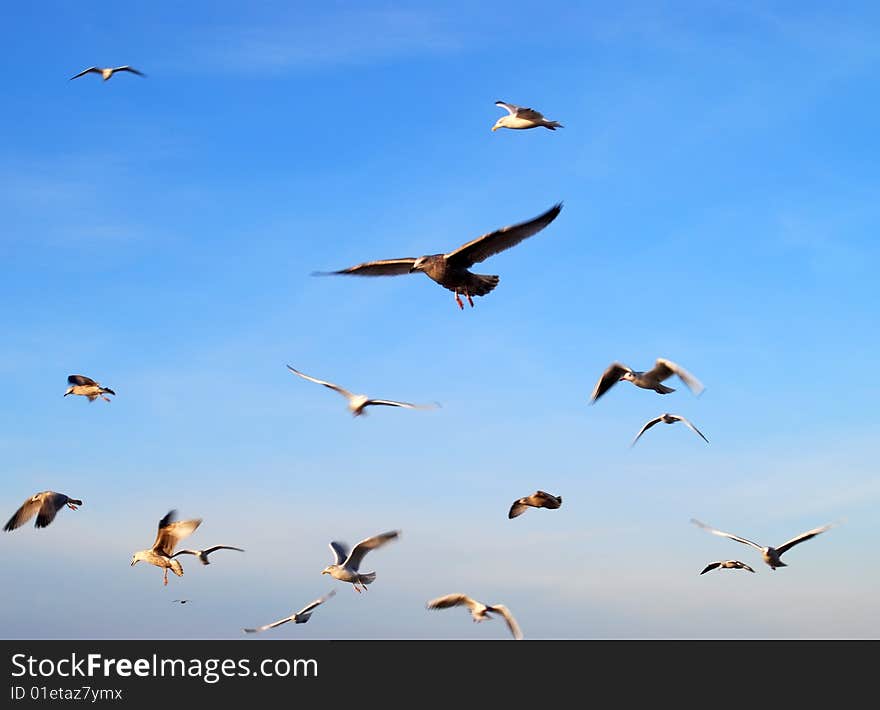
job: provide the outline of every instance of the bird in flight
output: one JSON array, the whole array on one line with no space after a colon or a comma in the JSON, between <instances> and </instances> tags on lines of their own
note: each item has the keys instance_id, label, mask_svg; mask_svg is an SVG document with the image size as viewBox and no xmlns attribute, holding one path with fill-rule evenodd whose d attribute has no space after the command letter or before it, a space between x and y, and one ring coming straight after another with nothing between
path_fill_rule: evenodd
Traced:
<instances>
[{"instance_id":1,"label":"bird in flight","mask_svg":"<svg viewBox=\"0 0 880 710\"><path fill-rule=\"evenodd\" d=\"M595 387L590 399L592 404L596 401L619 381L628 381L641 388L655 391L660 394L668 394L676 390L660 383L676 374L691 390L694 394L699 395L705 388L696 378L679 365L665 358L658 358L653 368L646 372L635 371L631 368L619 362L612 363L604 372Z\"/></svg>"},{"instance_id":2,"label":"bird in flight","mask_svg":"<svg viewBox=\"0 0 880 710\"><path fill-rule=\"evenodd\" d=\"M718 561L708 564L700 573L700 575L715 569L743 569L755 573L754 569L742 562L737 560L727 560L725 561Z\"/></svg>"},{"instance_id":3,"label":"bird in flight","mask_svg":"<svg viewBox=\"0 0 880 710\"><path fill-rule=\"evenodd\" d=\"M697 434L707 443L709 443L705 436L688 420L684 417L676 414L665 413L648 421L639 432L631 444L632 448L646 430L661 422L668 424L672 424L676 422L680 421Z\"/></svg>"},{"instance_id":4,"label":"bird in flight","mask_svg":"<svg viewBox=\"0 0 880 710\"><path fill-rule=\"evenodd\" d=\"M72 80L78 78L86 74L93 73L101 74L104 81L109 80L114 73L124 71L132 73L143 77L147 76L131 66L125 65L120 67L110 68L89 67L70 78Z\"/></svg>"},{"instance_id":5,"label":"bird in flight","mask_svg":"<svg viewBox=\"0 0 880 710\"><path fill-rule=\"evenodd\" d=\"M188 549L180 550L172 555L171 556L172 558L184 554L190 554L196 556L203 565L209 565L208 555L220 549L226 549L244 552L243 549L236 547L224 545L217 545L203 550L194 550Z\"/></svg>"},{"instance_id":6,"label":"bird in flight","mask_svg":"<svg viewBox=\"0 0 880 710\"><path fill-rule=\"evenodd\" d=\"M112 401L105 394L116 394L112 389L103 387L99 383L88 377L77 374L67 376L67 381L69 386L64 395L65 397L72 394L86 396L91 403L99 397L108 402Z\"/></svg>"},{"instance_id":7,"label":"bird in flight","mask_svg":"<svg viewBox=\"0 0 880 710\"><path fill-rule=\"evenodd\" d=\"M496 287L499 281L499 276L475 274L468 270L474 265L496 254L513 247L542 230L556 218L563 205L559 203L541 215L527 222L505 227L478 237L449 253L366 262L341 270L329 272L314 272L315 275L391 276L422 272L434 281L455 294L455 301L461 310L464 306L460 296L464 296L473 308L472 296L485 296Z\"/></svg>"},{"instance_id":8,"label":"bird in flight","mask_svg":"<svg viewBox=\"0 0 880 710\"><path fill-rule=\"evenodd\" d=\"M327 594L313 601L294 614L274 622L255 628L243 628L244 633L258 633L284 624L290 622L297 624L306 623L310 618L314 610L320 605L336 594L335 590L330 590Z\"/></svg>"},{"instance_id":9,"label":"bird in flight","mask_svg":"<svg viewBox=\"0 0 880 710\"><path fill-rule=\"evenodd\" d=\"M46 528L55 518L57 513L66 506L73 510L82 505L82 500L71 498L64 494L51 491L45 491L36 494L26 500L12 516L4 526L4 531L12 531L26 523L31 518L36 514L35 528Z\"/></svg>"},{"instance_id":10,"label":"bird in flight","mask_svg":"<svg viewBox=\"0 0 880 710\"><path fill-rule=\"evenodd\" d=\"M443 609L462 605L468 608L474 622L480 622L492 618L488 615L495 613L499 614L504 618L509 630L515 639L519 640L523 638L519 625L508 608L502 604L487 605L473 599L465 594L453 593L429 601L426 605L428 609Z\"/></svg>"},{"instance_id":11,"label":"bird in flight","mask_svg":"<svg viewBox=\"0 0 880 710\"><path fill-rule=\"evenodd\" d=\"M188 536L198 528L202 521L200 518L180 521L177 520L177 514L176 510L171 510L159 521L157 536L151 548L135 552L131 561L131 567L141 561L147 562L163 569L163 585L167 585L169 568L178 576L183 576L183 568L179 561L173 558L174 549L180 540Z\"/></svg>"},{"instance_id":12,"label":"bird in flight","mask_svg":"<svg viewBox=\"0 0 880 710\"><path fill-rule=\"evenodd\" d=\"M356 592L367 591L366 585L370 584L375 580L376 572L359 573L360 564L367 553L399 537L401 531L390 531L361 541L349 551L345 544L337 541L332 541L329 545L336 561L324 569L321 574L328 574L341 581L353 584Z\"/></svg>"},{"instance_id":13,"label":"bird in flight","mask_svg":"<svg viewBox=\"0 0 880 710\"><path fill-rule=\"evenodd\" d=\"M495 102L496 105L507 110L508 114L500 117L492 127L493 132L500 128L517 129L529 129L542 126L553 131L564 126L560 122L548 120L539 112L531 108L517 106L500 100Z\"/></svg>"},{"instance_id":14,"label":"bird in flight","mask_svg":"<svg viewBox=\"0 0 880 710\"><path fill-rule=\"evenodd\" d=\"M713 534L731 539L753 547L760 551L764 562L773 570L778 567L788 566L779 557L793 546L810 539L832 527L831 523L811 530L797 536L777 547L763 546L741 537L715 529L708 525L695 519L691 519L691 522Z\"/></svg>"},{"instance_id":15,"label":"bird in flight","mask_svg":"<svg viewBox=\"0 0 880 710\"><path fill-rule=\"evenodd\" d=\"M517 517L526 511L530 507L540 508L557 509L562 505L562 496L555 496L539 490L532 495L515 500L509 509L508 518L511 519Z\"/></svg>"},{"instance_id":16,"label":"bird in flight","mask_svg":"<svg viewBox=\"0 0 880 710\"><path fill-rule=\"evenodd\" d=\"M420 405L390 400L369 398L365 395L354 394L339 386L307 375L297 370L288 364L287 368L295 374L307 380L324 386L346 397L349 411L355 416L366 415L365 407L378 405L414 409L433 409L440 406L436 403L429 405Z\"/></svg>"}]
</instances>

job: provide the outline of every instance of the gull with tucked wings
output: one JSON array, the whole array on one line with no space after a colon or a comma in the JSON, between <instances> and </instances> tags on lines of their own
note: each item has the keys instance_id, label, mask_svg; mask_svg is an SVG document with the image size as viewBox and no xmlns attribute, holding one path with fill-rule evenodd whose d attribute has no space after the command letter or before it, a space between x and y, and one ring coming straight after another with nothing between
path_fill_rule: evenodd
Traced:
<instances>
[{"instance_id":1,"label":"gull with tucked wings","mask_svg":"<svg viewBox=\"0 0 880 710\"><path fill-rule=\"evenodd\" d=\"M65 397L69 395L78 395L87 397L90 402L94 401L99 397L108 402L112 401L105 394L116 394L111 388L102 387L99 383L92 379L83 375L77 374L68 375L67 381L69 385L64 395Z\"/></svg>"},{"instance_id":2,"label":"gull with tucked wings","mask_svg":"<svg viewBox=\"0 0 880 710\"><path fill-rule=\"evenodd\" d=\"M664 413L648 421L639 432L631 444L632 448L645 431L657 424L662 422L666 424L671 424L680 421L697 434L708 444L708 439L688 420L684 417L679 415L668 413Z\"/></svg>"},{"instance_id":3,"label":"gull with tucked wings","mask_svg":"<svg viewBox=\"0 0 880 710\"><path fill-rule=\"evenodd\" d=\"M244 633L258 633L284 624L290 622L297 624L306 623L310 618L314 610L320 605L336 594L335 590L330 590L327 594L313 601L294 614L271 623L255 628L243 628Z\"/></svg>"},{"instance_id":4,"label":"gull with tucked wings","mask_svg":"<svg viewBox=\"0 0 880 710\"><path fill-rule=\"evenodd\" d=\"M508 115L500 117L492 127L493 132L500 128L517 129L529 129L539 127L544 127L553 131L564 126L560 122L548 120L539 112L531 108L518 106L498 100L494 104L508 110Z\"/></svg>"},{"instance_id":5,"label":"gull with tucked wings","mask_svg":"<svg viewBox=\"0 0 880 710\"><path fill-rule=\"evenodd\" d=\"M454 292L457 305L463 310L463 303L460 296L464 295L473 308L472 296L484 296L493 290L499 282L499 276L475 274L468 270L475 264L503 251L511 248L542 230L556 218L563 205L559 203L541 215L527 222L505 227L481 236L448 253L365 262L345 269L331 272L314 272L314 275L390 276L421 272L448 290Z\"/></svg>"},{"instance_id":6,"label":"gull with tucked wings","mask_svg":"<svg viewBox=\"0 0 880 710\"><path fill-rule=\"evenodd\" d=\"M486 605L464 594L458 593L453 593L429 601L426 605L428 609L442 609L457 606L467 606L474 622L480 622L490 618L490 614L495 613L499 614L504 618L509 630L515 639L519 640L523 638L519 625L508 608L502 604Z\"/></svg>"},{"instance_id":7,"label":"gull with tucked wings","mask_svg":"<svg viewBox=\"0 0 880 710\"><path fill-rule=\"evenodd\" d=\"M353 584L355 591L367 591L366 585L372 584L376 576L375 572L360 573L359 567L368 552L398 538L400 534L400 530L388 532L362 540L349 551L344 543L336 541L330 542L329 546L335 558L335 562L324 569L321 574L328 574L341 581Z\"/></svg>"},{"instance_id":8,"label":"gull with tucked wings","mask_svg":"<svg viewBox=\"0 0 880 710\"><path fill-rule=\"evenodd\" d=\"M177 520L177 514L176 510L171 510L159 521L157 536L151 548L135 552L131 561L131 567L140 561L144 561L163 569L163 585L167 585L169 568L178 576L183 576L183 568L179 561L173 558L174 549L180 540L188 536L198 528L202 521L200 518L180 521Z\"/></svg>"},{"instance_id":9,"label":"gull with tucked wings","mask_svg":"<svg viewBox=\"0 0 880 710\"><path fill-rule=\"evenodd\" d=\"M653 390L660 394L668 394L676 390L661 383L673 375L678 376L691 390L694 394L699 395L705 388L696 378L679 365L665 358L658 358L654 366L651 370L644 372L635 371L631 368L619 362L612 363L605 371L597 383L591 395L591 403L595 402L619 381L628 381L641 388Z\"/></svg>"},{"instance_id":10,"label":"gull with tucked wings","mask_svg":"<svg viewBox=\"0 0 880 710\"><path fill-rule=\"evenodd\" d=\"M72 80L90 73L100 74L103 78L103 82L109 80L114 73L125 71L144 77L145 75L140 71L127 65L111 68L89 67L70 78Z\"/></svg>"},{"instance_id":11,"label":"gull with tucked wings","mask_svg":"<svg viewBox=\"0 0 880 710\"><path fill-rule=\"evenodd\" d=\"M57 513L66 506L73 510L82 505L82 501L54 491L45 491L36 494L26 500L12 516L4 526L4 531L12 531L23 525L36 514L35 528L45 528L55 519Z\"/></svg>"},{"instance_id":12,"label":"gull with tucked wings","mask_svg":"<svg viewBox=\"0 0 880 710\"><path fill-rule=\"evenodd\" d=\"M420 405L403 402L381 399L375 399L359 394L354 394L339 386L307 375L297 370L288 364L287 368L295 374L307 380L324 386L339 393L347 399L348 407L353 416L366 415L365 408L369 406L387 406L414 409L433 409L440 406L436 403L429 405Z\"/></svg>"},{"instance_id":13,"label":"gull with tucked wings","mask_svg":"<svg viewBox=\"0 0 880 710\"><path fill-rule=\"evenodd\" d=\"M729 538L733 540L753 547L760 551L763 561L773 570L778 567L788 566L780 558L782 554L794 546L812 538L829 529L833 525L829 524L805 532L777 547L763 546L741 537L715 529L708 525L695 519L691 519L691 522L713 534Z\"/></svg>"}]
</instances>

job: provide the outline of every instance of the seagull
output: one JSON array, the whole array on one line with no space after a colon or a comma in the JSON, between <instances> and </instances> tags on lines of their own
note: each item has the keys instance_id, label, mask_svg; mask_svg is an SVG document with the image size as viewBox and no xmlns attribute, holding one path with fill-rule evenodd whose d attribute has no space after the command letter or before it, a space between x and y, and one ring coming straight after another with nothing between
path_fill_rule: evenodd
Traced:
<instances>
[{"instance_id":1,"label":"seagull","mask_svg":"<svg viewBox=\"0 0 880 710\"><path fill-rule=\"evenodd\" d=\"M91 403L96 400L99 396L107 402L111 401L105 394L116 394L112 389L103 387L96 381L88 377L77 374L67 376L67 381L69 386L64 395L65 397L71 394L86 396Z\"/></svg>"},{"instance_id":2,"label":"seagull","mask_svg":"<svg viewBox=\"0 0 880 710\"><path fill-rule=\"evenodd\" d=\"M682 422L690 429L701 437L708 444L708 439L688 420L684 417L676 414L664 413L646 423L639 432L631 444L632 448L645 431L657 424L661 422L668 424L672 424L678 421Z\"/></svg>"},{"instance_id":3,"label":"seagull","mask_svg":"<svg viewBox=\"0 0 880 710\"><path fill-rule=\"evenodd\" d=\"M135 552L131 561L131 567L140 561L144 561L164 569L163 578L163 585L167 585L168 581L167 575L170 568L178 577L183 576L183 567L172 555L174 548L180 540L186 537L196 530L201 523L203 519L196 519L177 521L177 514L176 510L171 510L159 521L157 536L151 548Z\"/></svg>"},{"instance_id":4,"label":"seagull","mask_svg":"<svg viewBox=\"0 0 880 710\"><path fill-rule=\"evenodd\" d=\"M82 505L82 500L71 498L64 494L51 491L45 491L36 494L26 500L12 516L4 526L4 531L11 531L23 525L36 514L35 528L46 528L54 519L56 515L65 505L73 510Z\"/></svg>"},{"instance_id":5,"label":"seagull","mask_svg":"<svg viewBox=\"0 0 880 710\"><path fill-rule=\"evenodd\" d=\"M71 80L78 78L89 73L94 73L101 74L104 81L108 81L115 72L126 71L140 76L145 77L146 75L130 66L125 65L119 67L109 68L90 67L71 77Z\"/></svg>"},{"instance_id":6,"label":"seagull","mask_svg":"<svg viewBox=\"0 0 880 710\"><path fill-rule=\"evenodd\" d=\"M336 594L335 590L330 590L327 594L313 601L292 615L266 625L255 628L243 628L244 633L258 633L284 624L292 621L296 624L306 623L310 619L313 610Z\"/></svg>"},{"instance_id":7,"label":"seagull","mask_svg":"<svg viewBox=\"0 0 880 710\"><path fill-rule=\"evenodd\" d=\"M529 129L541 126L553 131L564 126L556 121L549 121L539 112L530 108L513 105L499 100L494 104L506 109L509 114L499 118L492 128L493 132L499 128L520 129Z\"/></svg>"},{"instance_id":8,"label":"seagull","mask_svg":"<svg viewBox=\"0 0 880 710\"><path fill-rule=\"evenodd\" d=\"M190 600L188 599L176 599L171 601L173 602L171 603L187 604Z\"/></svg>"},{"instance_id":9,"label":"seagull","mask_svg":"<svg viewBox=\"0 0 880 710\"><path fill-rule=\"evenodd\" d=\"M367 262L344 269L331 272L314 272L313 275L337 275L386 276L401 275L420 271L436 282L454 293L456 302L460 309L464 307L460 295L464 295L473 308L472 296L484 296L493 290L499 282L499 276L474 274L468 268L496 254L513 247L525 239L541 231L556 218L563 205L559 203L541 215L527 222L505 227L481 236L448 253Z\"/></svg>"},{"instance_id":10,"label":"seagull","mask_svg":"<svg viewBox=\"0 0 880 710\"><path fill-rule=\"evenodd\" d=\"M619 362L612 363L605 371L596 385L591 396L591 404L597 400L619 381L626 380L641 388L653 390L661 394L666 394L676 391L660 383L673 375L677 375L691 390L694 394L699 395L705 388L696 378L679 365L665 358L658 358L653 368L646 372L638 372Z\"/></svg>"},{"instance_id":11,"label":"seagull","mask_svg":"<svg viewBox=\"0 0 880 710\"><path fill-rule=\"evenodd\" d=\"M359 567L366 553L383 545L399 537L400 530L388 532L365 539L360 542L349 552L346 544L333 540L329 545L335 557L335 563L325 567L321 574L328 574L341 581L352 583L356 592L367 591L366 585L370 584L374 581L376 576L375 572L359 573Z\"/></svg>"},{"instance_id":12,"label":"seagull","mask_svg":"<svg viewBox=\"0 0 880 710\"><path fill-rule=\"evenodd\" d=\"M518 499L511 505L508 516L509 519L515 518L525 512L528 507L556 509L560 507L562 503L562 497L555 496L539 490L532 495Z\"/></svg>"},{"instance_id":13,"label":"seagull","mask_svg":"<svg viewBox=\"0 0 880 710\"><path fill-rule=\"evenodd\" d=\"M695 519L691 519L692 523L716 535L724 537L752 546L760 551L764 562L770 566L773 571L778 567L788 566L780 560L782 554L797 544L810 539L832 527L831 523L805 532L788 541L776 548L769 546L763 546L741 537L715 529Z\"/></svg>"},{"instance_id":14,"label":"seagull","mask_svg":"<svg viewBox=\"0 0 880 710\"><path fill-rule=\"evenodd\" d=\"M426 607L432 609L440 609L463 605L468 606L474 622L479 622L491 618L488 614L497 613L503 616L511 633L516 640L522 639L522 633L515 619L507 607L501 604L487 605L477 601L462 593L453 593L428 601Z\"/></svg>"},{"instance_id":15,"label":"seagull","mask_svg":"<svg viewBox=\"0 0 880 710\"><path fill-rule=\"evenodd\" d=\"M354 394L339 386L307 375L297 370L288 364L287 368L295 374L305 379L315 383L320 384L341 394L348 400L348 408L354 417L366 415L365 407L369 406L380 405L413 409L433 409L440 406L436 402L432 405L418 405L405 402L370 398L364 395Z\"/></svg>"},{"instance_id":16,"label":"seagull","mask_svg":"<svg viewBox=\"0 0 880 710\"><path fill-rule=\"evenodd\" d=\"M197 556L200 562L204 565L210 564L207 556L217 550L224 549L234 550L244 552L243 549L231 546L223 545L217 545L203 550L195 550L185 549L179 551L170 556L173 558L183 554L191 554Z\"/></svg>"},{"instance_id":17,"label":"seagull","mask_svg":"<svg viewBox=\"0 0 880 710\"><path fill-rule=\"evenodd\" d=\"M709 571L716 569L744 569L754 573L754 569L742 562L737 560L727 560L725 561L718 561L708 564L700 573L700 575L704 574Z\"/></svg>"}]
</instances>

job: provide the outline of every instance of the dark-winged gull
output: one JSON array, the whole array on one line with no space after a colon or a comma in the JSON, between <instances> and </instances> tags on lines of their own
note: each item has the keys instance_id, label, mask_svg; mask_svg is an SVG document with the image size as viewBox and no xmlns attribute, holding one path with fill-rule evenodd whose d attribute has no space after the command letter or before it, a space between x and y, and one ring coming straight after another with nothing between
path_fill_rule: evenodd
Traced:
<instances>
[{"instance_id":1,"label":"dark-winged gull","mask_svg":"<svg viewBox=\"0 0 880 710\"><path fill-rule=\"evenodd\" d=\"M174 549L178 542L189 535L198 528L203 519L194 519L177 521L177 511L171 510L159 521L157 536L151 548L135 552L131 561L131 567L140 561L145 561L163 569L163 584L167 586L168 580L167 575L170 568L178 577L183 576L183 568L179 561L173 558Z\"/></svg>"},{"instance_id":2,"label":"dark-winged gull","mask_svg":"<svg viewBox=\"0 0 880 710\"><path fill-rule=\"evenodd\" d=\"M539 112L531 108L518 106L498 100L494 104L507 110L509 114L503 116L498 119L492 128L493 132L500 128L517 129L529 129L543 126L548 129L554 131L559 127L563 127L561 123L548 120Z\"/></svg>"},{"instance_id":3,"label":"dark-winged gull","mask_svg":"<svg viewBox=\"0 0 880 710\"><path fill-rule=\"evenodd\" d=\"M226 549L244 552L242 548L224 545L217 545L203 550L182 549L170 556L173 558L183 554L190 554L196 556L203 565L209 565L208 555L220 549Z\"/></svg>"},{"instance_id":4,"label":"dark-winged gull","mask_svg":"<svg viewBox=\"0 0 880 710\"><path fill-rule=\"evenodd\" d=\"M66 506L73 510L82 505L82 501L54 491L45 491L36 494L27 499L11 517L4 527L4 531L11 531L21 526L36 514L35 528L46 528L54 519L59 510Z\"/></svg>"},{"instance_id":5,"label":"dark-winged gull","mask_svg":"<svg viewBox=\"0 0 880 710\"><path fill-rule=\"evenodd\" d=\"M742 562L737 560L726 560L724 561L718 561L708 564L700 573L700 575L715 569L743 569L755 573L754 569Z\"/></svg>"},{"instance_id":6,"label":"dark-winged gull","mask_svg":"<svg viewBox=\"0 0 880 710\"><path fill-rule=\"evenodd\" d=\"M709 443L705 436L688 420L684 417L679 415L669 413L665 413L648 421L642 428L636 436L631 445L633 447L645 431L657 424L661 422L668 424L672 424L676 422L680 421L697 434L707 443Z\"/></svg>"},{"instance_id":7,"label":"dark-winged gull","mask_svg":"<svg viewBox=\"0 0 880 710\"><path fill-rule=\"evenodd\" d=\"M375 399L359 394L354 394L335 384L312 377L297 370L288 364L287 368L295 374L307 380L324 386L344 396L347 400L348 408L354 416L366 415L365 408L369 406L388 406L415 409L433 409L440 406L436 403L429 405L420 405L403 402L381 399Z\"/></svg>"},{"instance_id":8,"label":"dark-winged gull","mask_svg":"<svg viewBox=\"0 0 880 710\"><path fill-rule=\"evenodd\" d=\"M458 593L453 593L429 601L426 605L428 609L440 609L463 605L468 607L475 623L491 618L488 614L497 613L503 616L511 633L516 640L522 639L522 633L517 622L507 607L502 604L487 605L475 600L464 594Z\"/></svg>"},{"instance_id":9,"label":"dark-winged gull","mask_svg":"<svg viewBox=\"0 0 880 710\"><path fill-rule=\"evenodd\" d=\"M79 395L87 397L91 403L99 397L108 402L112 401L105 394L116 394L111 388L102 387L99 383L92 379L83 375L77 374L68 375L67 381L69 386L64 395L65 397L69 395Z\"/></svg>"},{"instance_id":10,"label":"dark-winged gull","mask_svg":"<svg viewBox=\"0 0 880 710\"><path fill-rule=\"evenodd\" d=\"M290 622L297 624L306 623L310 618L314 609L325 602L330 598L336 594L335 590L330 590L327 594L313 601L294 614L271 623L255 628L243 628L244 633L258 633L284 624Z\"/></svg>"},{"instance_id":11,"label":"dark-winged gull","mask_svg":"<svg viewBox=\"0 0 880 710\"><path fill-rule=\"evenodd\" d=\"M715 529L708 525L695 519L691 519L691 522L713 534L731 539L753 547L760 551L764 562L773 570L778 567L788 566L780 560L782 554L792 547L813 537L829 529L833 525L829 524L808 531L797 536L777 547L763 546L741 537Z\"/></svg>"},{"instance_id":12,"label":"dark-winged gull","mask_svg":"<svg viewBox=\"0 0 880 710\"><path fill-rule=\"evenodd\" d=\"M341 581L353 584L355 591L367 591L367 586L375 580L376 572L359 573L359 567L364 557L369 551L377 548L399 537L400 530L388 532L362 540L349 551L345 543L334 541L328 543L335 558L335 563L325 567L321 574L328 574Z\"/></svg>"},{"instance_id":13,"label":"dark-winged gull","mask_svg":"<svg viewBox=\"0 0 880 710\"><path fill-rule=\"evenodd\" d=\"M511 519L517 517L526 511L529 507L555 509L559 508L562 503L562 496L554 496L538 489L534 494L515 500L509 509L508 518Z\"/></svg>"},{"instance_id":14,"label":"dark-winged gull","mask_svg":"<svg viewBox=\"0 0 880 710\"><path fill-rule=\"evenodd\" d=\"M595 387L590 399L592 404L596 401L619 381L628 381L641 388L653 390L660 394L668 394L676 390L660 383L676 374L691 390L694 394L699 395L705 388L693 375L677 364L665 358L658 358L654 366L651 370L644 372L635 371L631 368L619 362L612 363L604 372Z\"/></svg>"},{"instance_id":15,"label":"dark-winged gull","mask_svg":"<svg viewBox=\"0 0 880 710\"><path fill-rule=\"evenodd\" d=\"M78 78L86 74L95 73L102 75L104 81L108 81L114 73L125 71L144 77L146 75L138 70L128 65L117 67L109 68L90 67L71 77L71 80Z\"/></svg>"},{"instance_id":16,"label":"dark-winged gull","mask_svg":"<svg viewBox=\"0 0 880 710\"><path fill-rule=\"evenodd\" d=\"M331 272L315 272L314 275L393 276L421 271L437 283L455 293L455 302L463 309L463 303L459 295L464 295L473 307L472 296L484 296L493 290L499 282L498 275L483 275L471 273L468 268L502 251L509 249L542 230L556 218L562 207L561 202L536 218L527 222L505 227L481 236L448 253L365 262L345 269Z\"/></svg>"}]
</instances>

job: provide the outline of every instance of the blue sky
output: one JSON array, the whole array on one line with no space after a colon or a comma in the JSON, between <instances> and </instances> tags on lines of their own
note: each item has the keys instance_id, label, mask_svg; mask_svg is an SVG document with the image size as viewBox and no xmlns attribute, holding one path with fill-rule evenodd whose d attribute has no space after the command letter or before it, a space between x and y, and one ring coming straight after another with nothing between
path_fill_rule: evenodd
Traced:
<instances>
[{"instance_id":1,"label":"blue sky","mask_svg":"<svg viewBox=\"0 0 880 710\"><path fill-rule=\"evenodd\" d=\"M511 607L528 638L876 638L880 632L879 574L875 565L880 489L876 454L878 197L876 146L880 11L869 3L748 3L515 3L326 3L322 4L210 2L178 8L16 5L0 30L6 66L0 171L4 404L0 411L1 498L8 517L31 493L52 488L84 500L42 531L30 525L0 537L1 633L5 638L240 638L242 628L278 619L335 586L339 593L305 625L283 627L260 638L506 638L501 622L472 625L463 609L428 613L424 601L455 590ZM547 230L475 269L502 277L497 289L461 313L449 293L421 275L384 279L311 278L310 274L367 260L444 252L490 230L534 217L561 200L566 206ZM153 542L157 521L171 508L205 521L186 546L239 545L246 553L218 552L209 568L184 557L185 576L162 587L160 569L128 560ZM699 399L682 387L665 397L621 383L593 407L586 401L600 373L614 359L645 370L660 356L679 361L707 385ZM365 596L322 575L332 538L352 542L389 529L402 529L401 540L366 557L378 578ZM335 394L290 375L284 364L375 396L444 405L428 413L385 408L355 420ZM841 525L786 554L788 567L771 573L754 550L697 530L691 517L769 545L830 521ZM536 107L565 129L493 132L498 99ZM90 375L119 393L111 404L62 397L70 372ZM506 519L510 502L539 488L564 497L562 508ZM631 450L628 443L645 421L667 410L689 417L710 439L709 447L682 426L654 428ZM69 80L86 66L131 64L148 75ZM697 575L707 562L739 558L758 570Z\"/></svg>"}]
</instances>

